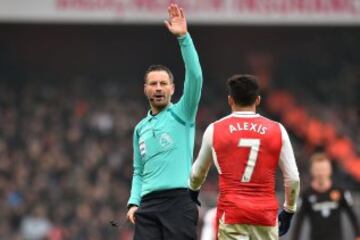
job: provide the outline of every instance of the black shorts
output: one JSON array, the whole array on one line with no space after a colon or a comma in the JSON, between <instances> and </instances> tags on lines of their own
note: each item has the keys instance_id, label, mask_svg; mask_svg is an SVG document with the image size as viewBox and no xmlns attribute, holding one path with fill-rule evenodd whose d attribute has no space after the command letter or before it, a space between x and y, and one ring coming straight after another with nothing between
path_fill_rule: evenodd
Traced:
<instances>
[{"instance_id":1,"label":"black shorts","mask_svg":"<svg viewBox=\"0 0 360 240\"><path fill-rule=\"evenodd\" d=\"M144 196L142 199L141 204L135 214L135 227L134 240L197 240L196 228L198 219L198 210L196 204L191 199L187 189L174 189L172 190L166 190L157 192L153 192Z\"/></svg>"}]
</instances>

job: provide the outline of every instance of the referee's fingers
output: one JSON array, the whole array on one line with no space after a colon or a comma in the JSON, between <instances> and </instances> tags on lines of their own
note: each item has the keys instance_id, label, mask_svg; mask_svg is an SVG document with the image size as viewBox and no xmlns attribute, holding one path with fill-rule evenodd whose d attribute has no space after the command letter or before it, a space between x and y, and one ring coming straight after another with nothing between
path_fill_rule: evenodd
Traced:
<instances>
[{"instance_id":1,"label":"referee's fingers","mask_svg":"<svg viewBox=\"0 0 360 240\"><path fill-rule=\"evenodd\" d=\"M130 221L134 224L135 224L135 215L133 211L130 217Z\"/></svg>"},{"instance_id":2,"label":"referee's fingers","mask_svg":"<svg viewBox=\"0 0 360 240\"><path fill-rule=\"evenodd\" d=\"M136 209L129 209L128 214L127 212L127 217L130 222L134 224L135 224L135 211L134 210Z\"/></svg>"}]
</instances>

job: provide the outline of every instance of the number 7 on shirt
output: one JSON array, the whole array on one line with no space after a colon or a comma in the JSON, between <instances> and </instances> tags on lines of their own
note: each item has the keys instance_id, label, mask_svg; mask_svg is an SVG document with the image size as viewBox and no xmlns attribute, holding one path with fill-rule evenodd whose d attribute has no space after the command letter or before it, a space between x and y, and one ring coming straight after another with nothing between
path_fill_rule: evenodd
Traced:
<instances>
[{"instance_id":1,"label":"number 7 on shirt","mask_svg":"<svg viewBox=\"0 0 360 240\"><path fill-rule=\"evenodd\" d=\"M241 182L250 182L258 156L259 149L260 145L260 139L242 138L239 141L238 147L250 147L250 150L248 158L244 172L242 176Z\"/></svg>"}]
</instances>

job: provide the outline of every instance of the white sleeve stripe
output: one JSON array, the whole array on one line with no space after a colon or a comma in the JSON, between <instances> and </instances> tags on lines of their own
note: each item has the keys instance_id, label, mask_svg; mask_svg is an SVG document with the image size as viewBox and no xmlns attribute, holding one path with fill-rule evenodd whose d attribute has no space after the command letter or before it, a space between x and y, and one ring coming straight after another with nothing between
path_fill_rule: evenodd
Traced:
<instances>
[{"instance_id":1,"label":"white sleeve stripe","mask_svg":"<svg viewBox=\"0 0 360 240\"><path fill-rule=\"evenodd\" d=\"M297 199L299 195L300 187L300 182L299 173L297 167L293 150L291 144L290 139L284 127L280 123L282 142L282 146L279 158L279 166L282 172L284 180L285 195L285 199L284 208L291 212L296 212L296 207Z\"/></svg>"},{"instance_id":2,"label":"white sleeve stripe","mask_svg":"<svg viewBox=\"0 0 360 240\"><path fill-rule=\"evenodd\" d=\"M217 155L215 150L213 146L212 149L212 153L214 164L216 167L219 174L222 174L222 172L218 162Z\"/></svg>"},{"instance_id":3,"label":"white sleeve stripe","mask_svg":"<svg viewBox=\"0 0 360 240\"><path fill-rule=\"evenodd\" d=\"M198 190L204 182L212 162L212 148L213 128L211 123L205 131L203 135L201 147L195 162L194 163L192 167L190 180L189 181L189 187L194 190Z\"/></svg>"},{"instance_id":4,"label":"white sleeve stripe","mask_svg":"<svg viewBox=\"0 0 360 240\"><path fill-rule=\"evenodd\" d=\"M290 139L284 127L280 124L281 133L282 139L282 146L280 154L279 165L283 173L284 178L288 181L291 180L299 180L299 175L293 150L290 140Z\"/></svg>"},{"instance_id":5,"label":"white sleeve stripe","mask_svg":"<svg viewBox=\"0 0 360 240\"><path fill-rule=\"evenodd\" d=\"M208 130L209 131L207 136L207 140L209 145L209 147L211 147L212 152L212 156L215 167L216 167L219 174L222 174L218 161L217 156L217 154L213 145L214 139L214 124L210 124Z\"/></svg>"}]
</instances>

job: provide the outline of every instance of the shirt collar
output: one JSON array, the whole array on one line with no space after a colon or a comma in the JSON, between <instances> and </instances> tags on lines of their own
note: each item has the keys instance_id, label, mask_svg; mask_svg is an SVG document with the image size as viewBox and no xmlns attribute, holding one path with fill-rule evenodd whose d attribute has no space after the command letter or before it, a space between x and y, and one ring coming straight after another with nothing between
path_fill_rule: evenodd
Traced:
<instances>
[{"instance_id":1,"label":"shirt collar","mask_svg":"<svg viewBox=\"0 0 360 240\"><path fill-rule=\"evenodd\" d=\"M173 105L173 103L169 103L165 108L155 115L153 115L151 114L151 110L148 110L147 116L149 119L160 116L169 108Z\"/></svg>"},{"instance_id":2,"label":"shirt collar","mask_svg":"<svg viewBox=\"0 0 360 240\"><path fill-rule=\"evenodd\" d=\"M235 111L234 113L233 111L231 115L237 117L249 118L252 117L259 117L260 115L255 112L251 111Z\"/></svg>"}]
</instances>

